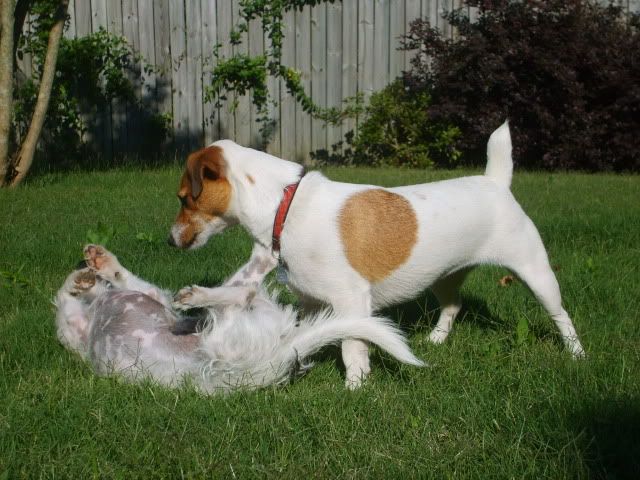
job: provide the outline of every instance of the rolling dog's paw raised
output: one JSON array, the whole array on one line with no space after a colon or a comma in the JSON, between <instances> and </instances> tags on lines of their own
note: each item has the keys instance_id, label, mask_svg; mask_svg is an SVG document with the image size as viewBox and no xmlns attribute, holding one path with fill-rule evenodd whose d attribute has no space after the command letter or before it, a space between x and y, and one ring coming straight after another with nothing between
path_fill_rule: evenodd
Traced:
<instances>
[{"instance_id":1,"label":"rolling dog's paw raised","mask_svg":"<svg viewBox=\"0 0 640 480\"><path fill-rule=\"evenodd\" d=\"M174 297L172 305L173 308L179 310L186 310L203 306L207 302L205 297L199 286L191 286L185 287L178 291Z\"/></svg>"},{"instance_id":2,"label":"rolling dog's paw raised","mask_svg":"<svg viewBox=\"0 0 640 480\"><path fill-rule=\"evenodd\" d=\"M86 262L90 269L91 269L102 278L113 283L117 283L121 278L121 273L120 271L122 268L117 259L114 255L101 245L94 245L90 244L84 247L84 257Z\"/></svg>"},{"instance_id":3,"label":"rolling dog's paw raised","mask_svg":"<svg viewBox=\"0 0 640 480\"><path fill-rule=\"evenodd\" d=\"M96 285L96 274L92 270L87 268L87 269L78 270L75 274L73 278L73 282L70 286L69 290L69 294L73 296L79 296L87 292Z\"/></svg>"}]
</instances>

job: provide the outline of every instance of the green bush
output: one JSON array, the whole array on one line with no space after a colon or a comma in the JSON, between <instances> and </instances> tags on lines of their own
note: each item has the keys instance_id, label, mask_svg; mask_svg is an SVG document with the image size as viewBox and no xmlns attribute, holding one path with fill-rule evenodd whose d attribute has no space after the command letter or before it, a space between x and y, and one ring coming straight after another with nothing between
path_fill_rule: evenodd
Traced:
<instances>
[{"instance_id":1,"label":"green bush","mask_svg":"<svg viewBox=\"0 0 640 480\"><path fill-rule=\"evenodd\" d=\"M535 0L520 2L501 0L464 0L462 8L449 13L445 18L459 33L453 41L424 20L414 21L403 41L403 49L420 52L411 61L412 66L403 78L414 96L426 90L432 96L428 114L434 122L451 122L460 128L461 134L455 146L465 153L461 163L483 165L487 138L496 127L509 117L514 146L514 158L519 165L531 168L630 171L640 171L640 150L637 145L640 125L640 16L627 16L621 7L601 5L591 0ZM478 7L477 19L469 18L468 7Z\"/></svg>"},{"instance_id":2,"label":"green bush","mask_svg":"<svg viewBox=\"0 0 640 480\"><path fill-rule=\"evenodd\" d=\"M460 132L455 126L431 121L428 115L430 96L426 91L416 94L407 90L401 80L396 80L382 90L373 94L365 111L364 121L360 125L357 135L350 134L346 136L345 141L333 146L331 153L326 150L321 150L313 153L313 157L324 163L335 164L355 164L377 166L391 166L417 168L450 167L457 163L460 153L453 145ZM340 148L346 144L346 148L339 154Z\"/></svg>"}]
</instances>

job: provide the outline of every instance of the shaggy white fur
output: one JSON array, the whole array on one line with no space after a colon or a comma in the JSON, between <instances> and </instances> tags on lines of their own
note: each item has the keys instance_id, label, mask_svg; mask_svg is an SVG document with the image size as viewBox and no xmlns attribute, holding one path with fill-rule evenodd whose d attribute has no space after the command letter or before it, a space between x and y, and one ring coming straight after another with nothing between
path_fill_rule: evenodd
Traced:
<instances>
[{"instance_id":1,"label":"shaggy white fur","mask_svg":"<svg viewBox=\"0 0 640 480\"><path fill-rule=\"evenodd\" d=\"M169 386L177 386L187 380L206 393L224 392L238 388L252 388L285 382L291 377L309 368L308 357L324 346L348 338L360 338L377 345L403 363L422 367L423 363L410 352L400 331L387 318L340 318L326 310L298 321L298 313L292 306L282 306L261 287L242 285L219 287L206 297L206 304L198 305L194 289L182 289L172 307L167 293L137 277L120 265L115 256L102 247L90 245L85 248L86 267L70 274L56 296L58 337L65 346L81 355L100 375L119 375L131 381L150 379ZM206 313L202 329L194 329L195 321L179 314L177 310L197 306L204 307Z\"/></svg>"}]
</instances>

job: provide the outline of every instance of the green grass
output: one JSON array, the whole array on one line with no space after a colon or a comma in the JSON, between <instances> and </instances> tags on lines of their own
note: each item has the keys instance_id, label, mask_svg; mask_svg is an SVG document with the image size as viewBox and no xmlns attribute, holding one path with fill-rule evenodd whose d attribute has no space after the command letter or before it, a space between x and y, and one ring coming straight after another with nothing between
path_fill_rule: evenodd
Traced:
<instances>
[{"instance_id":1,"label":"green grass","mask_svg":"<svg viewBox=\"0 0 640 480\"><path fill-rule=\"evenodd\" d=\"M52 296L79 258L88 232L116 231L108 245L133 272L172 290L191 283L216 284L240 266L250 253L251 241L240 229L229 230L195 253L175 250L163 243L178 207L175 192L180 173L177 166L145 171L119 171L43 176L17 190L0 192L0 478L153 478L322 478L512 478L633 478L640 470L640 274L640 176L516 173L513 191L541 231L562 288L565 306L573 319L589 358L576 362L563 350L554 325L520 282L503 289L497 282L507 272L490 266L476 270L462 289L466 307L446 344L432 347L426 340L438 309L429 295L385 312L400 321L415 352L432 366L420 369L403 367L376 351L372 352L373 374L360 391L345 392L337 348L329 348L318 356L316 368L293 385L221 397L201 397L190 389L170 390L152 385L126 385L115 379L97 378L80 360L63 349L54 337ZM353 169L328 170L329 177L346 181L398 185L458 176L463 173Z\"/></svg>"}]
</instances>

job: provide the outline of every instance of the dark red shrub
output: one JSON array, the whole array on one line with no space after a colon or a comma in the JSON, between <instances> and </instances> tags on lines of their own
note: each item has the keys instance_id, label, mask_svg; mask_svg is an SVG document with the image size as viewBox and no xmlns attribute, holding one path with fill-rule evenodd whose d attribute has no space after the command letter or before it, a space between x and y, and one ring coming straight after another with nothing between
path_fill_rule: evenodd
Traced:
<instances>
[{"instance_id":1,"label":"dark red shrub","mask_svg":"<svg viewBox=\"0 0 640 480\"><path fill-rule=\"evenodd\" d=\"M466 5L479 8L478 20L470 22L465 9L454 12L447 17L460 33L455 40L445 39L424 20L413 21L409 34L404 39L404 49L419 48L421 52L413 58L411 71L405 73L405 85L416 91L430 90L431 95L430 115L433 121L450 123L459 127L462 133L456 147L465 153L465 162L482 164L487 137L507 117L511 122L515 162L531 168L640 171L640 38L638 17L627 18L620 8L601 6L582 0L491 1L467 0Z\"/></svg>"}]
</instances>

